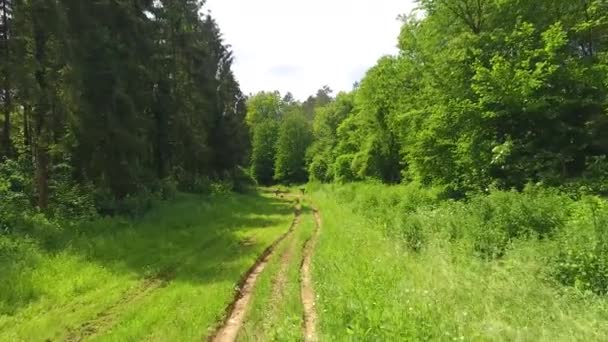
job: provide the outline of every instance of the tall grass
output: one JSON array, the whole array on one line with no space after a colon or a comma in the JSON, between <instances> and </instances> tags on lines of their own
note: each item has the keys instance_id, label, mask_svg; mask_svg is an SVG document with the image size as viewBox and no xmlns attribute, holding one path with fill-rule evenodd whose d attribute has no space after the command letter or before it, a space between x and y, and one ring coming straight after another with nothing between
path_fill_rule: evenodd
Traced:
<instances>
[{"instance_id":1,"label":"tall grass","mask_svg":"<svg viewBox=\"0 0 608 342\"><path fill-rule=\"evenodd\" d=\"M423 340L427 339L448 340L602 340L608 333L608 301L603 295L606 291L606 233L608 213L606 201L594 196L576 200L554 190L531 187L522 192L496 191L457 202L443 199L439 191L422 189L414 184L390 187L377 184L312 186L313 197L323 210L324 228L315 257L315 278L318 282L321 332L325 340Z\"/></svg>"}]
</instances>

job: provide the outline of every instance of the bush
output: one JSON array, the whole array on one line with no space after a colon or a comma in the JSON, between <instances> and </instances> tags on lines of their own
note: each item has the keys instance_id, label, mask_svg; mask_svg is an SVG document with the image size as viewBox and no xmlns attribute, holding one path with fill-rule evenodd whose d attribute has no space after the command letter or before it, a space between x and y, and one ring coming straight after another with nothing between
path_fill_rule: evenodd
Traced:
<instances>
[{"instance_id":1,"label":"bush","mask_svg":"<svg viewBox=\"0 0 608 342\"><path fill-rule=\"evenodd\" d=\"M182 192L200 194L211 194L211 181L208 177L194 174L186 171L178 167L173 170L174 180L175 181L177 190Z\"/></svg>"},{"instance_id":2,"label":"bush","mask_svg":"<svg viewBox=\"0 0 608 342\"><path fill-rule=\"evenodd\" d=\"M389 234L403 239L409 249L416 252L421 251L428 239L427 235L430 231L424 216L424 211L438 203L438 196L439 192L435 189L425 189L415 182L405 185L389 186L373 182L365 183L352 183L340 186L334 191L339 202L352 207L353 211L385 229Z\"/></svg>"},{"instance_id":3,"label":"bush","mask_svg":"<svg viewBox=\"0 0 608 342\"><path fill-rule=\"evenodd\" d=\"M608 294L608 202L596 197L587 197L574 206L573 213L565 229L558 237L556 253L552 259L552 267L550 272L557 281L566 286L572 286L584 291L591 291L598 294Z\"/></svg>"},{"instance_id":4,"label":"bush","mask_svg":"<svg viewBox=\"0 0 608 342\"><path fill-rule=\"evenodd\" d=\"M123 216L137 217L142 215L151 208L152 208L155 202L161 200L161 193L154 193L146 189L141 190L135 194L130 194L121 199L117 199L108 189L98 189L95 193L95 201L98 212L102 215L106 216L125 215Z\"/></svg>"},{"instance_id":5,"label":"bush","mask_svg":"<svg viewBox=\"0 0 608 342\"><path fill-rule=\"evenodd\" d=\"M251 191L256 188L258 184L252 175L250 171L241 167L237 167L236 169L232 171L230 177L233 183L233 191L240 193L246 193Z\"/></svg>"},{"instance_id":6,"label":"bush","mask_svg":"<svg viewBox=\"0 0 608 342\"><path fill-rule=\"evenodd\" d=\"M49 208L49 217L55 218L59 220L66 220L74 224L83 221L94 219L98 214L95 205L95 200L93 195L94 191L92 186L82 186L65 182L53 182L51 190L53 195L50 199Z\"/></svg>"},{"instance_id":7,"label":"bush","mask_svg":"<svg viewBox=\"0 0 608 342\"><path fill-rule=\"evenodd\" d=\"M561 195L554 191L546 190L534 187L527 187L523 192L507 191L494 191L488 195L480 195L473 198L467 205L469 215L473 216L470 230L476 251L482 256L488 258L494 258L501 257L512 240L520 238L547 238L563 227L569 214L566 209L571 201L565 196Z\"/></svg>"},{"instance_id":8,"label":"bush","mask_svg":"<svg viewBox=\"0 0 608 342\"><path fill-rule=\"evenodd\" d=\"M414 183L406 185L390 186L373 183L352 183L344 185L324 185L314 184L313 188L329 188L337 202L350 207L354 213L368 219L370 225L385 230L388 236L397 238L412 252L421 253L430 246L450 246L446 251L455 251L452 257L459 258L466 255L475 255L489 262L505 257L500 263L513 261L518 255L515 251L524 246L532 247L526 253L541 265L537 269L559 284L602 295L608 294L608 201L597 196L584 196L576 202L570 195L559 191L538 186L527 186L522 192L493 190L488 194L478 194L465 201L441 200L441 191L434 189L425 189Z\"/></svg>"},{"instance_id":9,"label":"bush","mask_svg":"<svg viewBox=\"0 0 608 342\"><path fill-rule=\"evenodd\" d=\"M212 182L211 185L211 193L214 194L226 194L232 192L234 188L234 184L232 180L231 179L227 179L225 180L221 180Z\"/></svg>"},{"instance_id":10,"label":"bush","mask_svg":"<svg viewBox=\"0 0 608 342\"><path fill-rule=\"evenodd\" d=\"M160 190L160 195L163 200L167 200L175 198L178 192L178 185L176 180L172 177L169 177L162 180L161 179Z\"/></svg>"},{"instance_id":11,"label":"bush","mask_svg":"<svg viewBox=\"0 0 608 342\"><path fill-rule=\"evenodd\" d=\"M574 179L559 185L560 189L574 198L580 199L586 196L597 195L606 197L608 194L608 159L605 155L600 157L588 158L586 166L586 169L581 178Z\"/></svg>"},{"instance_id":12,"label":"bush","mask_svg":"<svg viewBox=\"0 0 608 342\"><path fill-rule=\"evenodd\" d=\"M412 251L416 252L420 252L426 244L427 240L424 223L421 218L415 215L410 216L400 216L397 225L398 229L397 231L399 235L405 242L407 247Z\"/></svg>"},{"instance_id":13,"label":"bush","mask_svg":"<svg viewBox=\"0 0 608 342\"><path fill-rule=\"evenodd\" d=\"M467 201L443 200L443 189L425 188L416 183L396 186L390 186L374 183L354 183L338 187L335 192L340 202L350 205L354 212L363 216L386 229L389 234L403 238L406 244L411 250L418 251L422 248L431 234L439 234L449 241L467 239L467 246L472 246L474 252L484 259L497 259L504 255L511 242L517 239L545 239L552 236L563 228L569 216L568 208L572 202L570 198L556 191L533 186L527 186L523 192L494 190L488 194L475 195Z\"/></svg>"},{"instance_id":14,"label":"bush","mask_svg":"<svg viewBox=\"0 0 608 342\"><path fill-rule=\"evenodd\" d=\"M350 182L355 180L355 176L352 170L351 166L354 156L350 154L345 154L347 155L342 155L337 158L334 164L333 169L334 176L336 182L341 183L345 183Z\"/></svg>"},{"instance_id":15,"label":"bush","mask_svg":"<svg viewBox=\"0 0 608 342\"><path fill-rule=\"evenodd\" d=\"M412 183L405 185L387 186L380 183L371 182L345 185L341 187L338 193L340 197L345 197L344 202L353 204L355 211L369 218L374 218L384 217L393 218L395 213L404 214L412 213L420 209L439 203L438 196L439 192L435 189L431 188L423 188L417 183Z\"/></svg>"},{"instance_id":16,"label":"bush","mask_svg":"<svg viewBox=\"0 0 608 342\"><path fill-rule=\"evenodd\" d=\"M30 197L28 194L31 188L31 184L27 175L28 168L25 164L18 161L9 160L0 163L0 234L4 234L11 233L26 225L24 218L33 212L33 208Z\"/></svg>"},{"instance_id":17,"label":"bush","mask_svg":"<svg viewBox=\"0 0 608 342\"><path fill-rule=\"evenodd\" d=\"M116 214L121 215L135 217L140 217L153 207L154 203L160 199L159 195L144 190L136 194L128 195L123 199L119 200L117 203L117 209Z\"/></svg>"},{"instance_id":18,"label":"bush","mask_svg":"<svg viewBox=\"0 0 608 342\"><path fill-rule=\"evenodd\" d=\"M332 180L333 176L330 171L330 168L326 160L322 157L315 157L309 166L308 171L310 175L310 179L314 181L323 182L328 182Z\"/></svg>"}]
</instances>

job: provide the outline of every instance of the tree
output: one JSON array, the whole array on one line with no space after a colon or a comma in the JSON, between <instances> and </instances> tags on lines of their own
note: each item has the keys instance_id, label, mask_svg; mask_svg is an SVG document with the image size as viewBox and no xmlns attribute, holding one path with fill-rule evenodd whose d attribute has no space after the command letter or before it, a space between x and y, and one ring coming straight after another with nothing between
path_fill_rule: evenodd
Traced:
<instances>
[{"instance_id":1,"label":"tree","mask_svg":"<svg viewBox=\"0 0 608 342\"><path fill-rule=\"evenodd\" d=\"M202 0L161 1L143 0L109 1L43 0L0 0L0 103L1 119L0 154L32 162L36 189L32 195L43 209L49 205L50 192L62 186L59 182L74 182L80 185L93 185L97 193L120 200L135 193L158 190L161 179L176 178L182 189L193 189L187 185L200 177L230 177L239 166L245 165L249 154L249 130L245 123L245 99L231 69L233 57L229 47L223 42L218 25L210 16L201 17ZM23 143L15 144L16 137L22 135Z\"/></svg>"},{"instance_id":2,"label":"tree","mask_svg":"<svg viewBox=\"0 0 608 342\"><path fill-rule=\"evenodd\" d=\"M304 111L309 121L312 121L314 116L315 108L324 106L328 104L333 100L331 96L333 92L329 86L325 85L320 89L317 92L315 96L310 96L302 105Z\"/></svg>"},{"instance_id":3,"label":"tree","mask_svg":"<svg viewBox=\"0 0 608 342\"><path fill-rule=\"evenodd\" d=\"M314 143L308 153L309 171L313 179L349 181L371 178L389 182L412 180L443 187L457 197L471 191L486 190L490 184L506 188L521 188L529 181L557 184L583 176L608 154L608 140L600 132L607 128L607 57L608 3L602 0L558 1L507 0L421 0L419 9L426 14L402 16L403 24L399 40L400 54L381 58L351 93L354 100L348 113L335 130L327 121L336 110L335 105L317 106L319 95L310 97L302 106L309 117L314 110Z\"/></svg>"},{"instance_id":4,"label":"tree","mask_svg":"<svg viewBox=\"0 0 608 342\"><path fill-rule=\"evenodd\" d=\"M254 129L258 123L266 121L268 119L275 120L279 120L282 112L284 103L281 99L280 93L275 91L276 92L261 92L248 99L247 106L248 110L247 115L247 122L252 129Z\"/></svg>"},{"instance_id":5,"label":"tree","mask_svg":"<svg viewBox=\"0 0 608 342\"><path fill-rule=\"evenodd\" d=\"M11 138L11 114L13 110L12 99L13 88L11 70L11 66L14 61L11 50L12 40L12 34L11 30L13 11L13 5L11 0L0 0L0 54L4 60L0 64L0 97L2 105L3 118L2 133L0 137L0 153L6 156L10 157L13 153Z\"/></svg>"},{"instance_id":6,"label":"tree","mask_svg":"<svg viewBox=\"0 0 608 342\"><path fill-rule=\"evenodd\" d=\"M253 176L259 183L267 185L272 183L275 169L276 142L278 135L279 123L282 117L282 113L286 106L282 100L279 92L261 92L248 99L246 120L249 126L252 138L251 172Z\"/></svg>"},{"instance_id":7,"label":"tree","mask_svg":"<svg viewBox=\"0 0 608 342\"><path fill-rule=\"evenodd\" d=\"M328 182L334 180L333 166L335 162L336 156L335 149L338 142L337 130L344 120L353 112L354 106L354 93L339 93L334 101L323 107L317 108L315 112L313 124L314 142L309 149L307 153L308 157L309 173L311 179L324 182Z\"/></svg>"},{"instance_id":8,"label":"tree","mask_svg":"<svg viewBox=\"0 0 608 342\"><path fill-rule=\"evenodd\" d=\"M257 123L253 132L251 167L252 176L261 184L267 185L271 184L274 178L275 170L276 145L278 136L278 124L275 120L267 119Z\"/></svg>"},{"instance_id":9,"label":"tree","mask_svg":"<svg viewBox=\"0 0 608 342\"><path fill-rule=\"evenodd\" d=\"M308 181L306 166L306 152L312 141L312 134L310 125L303 112L299 109L295 109L285 114L281 122L277 141L274 179L280 182L293 183L302 183Z\"/></svg>"}]
</instances>

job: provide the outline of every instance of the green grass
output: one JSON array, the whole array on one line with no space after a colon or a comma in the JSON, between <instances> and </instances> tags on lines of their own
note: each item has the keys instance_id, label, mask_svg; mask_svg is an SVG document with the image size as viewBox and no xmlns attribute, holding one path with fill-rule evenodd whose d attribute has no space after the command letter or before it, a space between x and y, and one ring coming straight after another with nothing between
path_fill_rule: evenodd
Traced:
<instances>
[{"instance_id":1,"label":"green grass","mask_svg":"<svg viewBox=\"0 0 608 342\"><path fill-rule=\"evenodd\" d=\"M302 261L304 245L309 238L311 238L314 226L312 214L308 206L304 206L300 223L291 237L285 240L279 245L264 271L257 282L245 323L238 337L238 341L303 341L303 310L300 293L300 268ZM285 281L282 293L278 296L273 294L277 278L282 266L282 259L286 252L290 252L286 267Z\"/></svg>"},{"instance_id":2,"label":"green grass","mask_svg":"<svg viewBox=\"0 0 608 342\"><path fill-rule=\"evenodd\" d=\"M317 188L311 196L320 208L324 223L313 261L320 339L328 341L355 340L401 340L560 341L588 340L601 342L608 334L608 301L605 297L557 284L547 277L547 261L553 248L551 240L519 239L511 243L503 257L495 260L487 260L475 254L468 240L450 240L442 231L433 236L433 224L441 224L441 216L463 215L459 222L468 223L463 212L438 211L434 209L438 204L434 203L426 213L427 221L420 221L418 225L424 235L424 247L416 253L408 242L408 234L399 235L392 223L395 218L414 215L410 209L403 209L411 204L399 204L404 199L413 200L424 197L404 195L390 197L398 191L384 185L342 187L332 186ZM457 226L464 231L468 226ZM388 206L392 200L396 206ZM495 215L492 220L501 219Z\"/></svg>"},{"instance_id":3,"label":"green grass","mask_svg":"<svg viewBox=\"0 0 608 342\"><path fill-rule=\"evenodd\" d=\"M3 278L0 287L0 341L25 341L62 340L81 336L102 341L135 341L139 340L176 341L201 340L222 317L226 306L233 299L235 284L266 247L287 229L293 217L291 203L257 195L229 195L206 197L180 195L174 202L163 204L139 220L106 219L57 232L53 245L30 236L0 241L0 272Z\"/></svg>"},{"instance_id":4,"label":"green grass","mask_svg":"<svg viewBox=\"0 0 608 342\"><path fill-rule=\"evenodd\" d=\"M608 334L608 300L602 292L606 284L606 250L605 224L608 220L608 202L599 198L573 199L550 190L527 190L522 193L495 192L462 202L440 201L440 193L411 185L394 187L372 184L354 184L343 186L309 187L314 206L320 208L323 224L313 256L313 279L317 297L318 333L321 341L378 340L572 341L576 340L603 341ZM266 190L266 195L219 195L208 197L180 195L174 202L164 203L139 219L104 219L74 227L50 229L28 236L0 236L0 341L89 340L112 341L201 341L221 321L239 279L265 249L291 226L294 197L276 198ZM241 341L301 341L303 312L300 295L300 270L304 243L311 237L314 226L310 205L305 205L301 222L293 234L279 244L255 286L244 326L237 338ZM277 287L277 279L284 279L283 287Z\"/></svg>"}]
</instances>

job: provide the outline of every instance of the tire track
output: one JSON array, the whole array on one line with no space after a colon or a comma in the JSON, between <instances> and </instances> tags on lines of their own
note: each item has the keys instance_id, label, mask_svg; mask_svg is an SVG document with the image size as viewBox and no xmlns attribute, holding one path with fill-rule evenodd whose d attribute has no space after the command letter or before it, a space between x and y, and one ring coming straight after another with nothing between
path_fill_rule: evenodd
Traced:
<instances>
[{"instance_id":1,"label":"tire track","mask_svg":"<svg viewBox=\"0 0 608 342\"><path fill-rule=\"evenodd\" d=\"M274 279L272 291L271 296L271 308L275 307L280 304L283 298L286 285L288 281L287 276L289 269L290 262L297 247L297 240L293 234L290 237L289 245L286 247L281 256L280 267ZM296 222L296 227L299 225L300 221Z\"/></svg>"},{"instance_id":2,"label":"tire track","mask_svg":"<svg viewBox=\"0 0 608 342\"><path fill-rule=\"evenodd\" d=\"M230 342L235 341L239 331L243 324L248 305L250 301L256 281L268 263L276 248L280 243L293 233L300 220L301 210L300 206L295 208L295 216L288 231L282 235L269 246L261 255L254 264L245 274L239 283L238 290L233 301L228 307L226 311L227 313L226 317L220 326L208 339L208 341L217 342Z\"/></svg>"},{"instance_id":3,"label":"tire track","mask_svg":"<svg viewBox=\"0 0 608 342\"><path fill-rule=\"evenodd\" d=\"M146 297L155 290L166 286L175 276L175 271L171 270L165 270L154 276L144 280L137 286L127 291L119 301L102 311L98 313L96 317L84 322L77 328L71 331L65 339L68 342L78 342L108 330L114 325L116 316L123 310L125 306L132 304Z\"/></svg>"},{"instance_id":4,"label":"tire track","mask_svg":"<svg viewBox=\"0 0 608 342\"><path fill-rule=\"evenodd\" d=\"M139 301L152 294L155 290L166 287L176 276L179 266L165 266L163 270L154 275L146 277L134 287L128 290L115 302L101 311L93 318L83 322L77 327L69 330L67 335L64 340L67 342L78 342L102 333L113 327L116 322L116 317L120 315L125 306L130 305ZM203 249L214 244L219 238L221 234L218 234L200 246Z\"/></svg>"},{"instance_id":5,"label":"tire track","mask_svg":"<svg viewBox=\"0 0 608 342\"><path fill-rule=\"evenodd\" d=\"M312 278L312 257L314 253L314 249L319 235L322 223L320 214L318 210L313 209L313 213L315 224L315 228L312 237L305 243L303 260L301 268L301 297L304 310L304 324L303 328L305 341L314 342L318 341L316 329L317 317L315 307L315 295Z\"/></svg>"}]
</instances>

